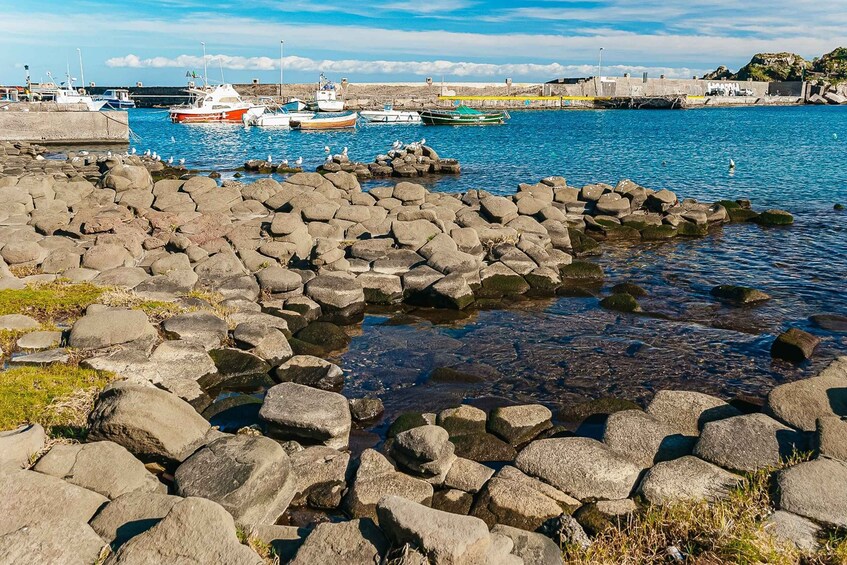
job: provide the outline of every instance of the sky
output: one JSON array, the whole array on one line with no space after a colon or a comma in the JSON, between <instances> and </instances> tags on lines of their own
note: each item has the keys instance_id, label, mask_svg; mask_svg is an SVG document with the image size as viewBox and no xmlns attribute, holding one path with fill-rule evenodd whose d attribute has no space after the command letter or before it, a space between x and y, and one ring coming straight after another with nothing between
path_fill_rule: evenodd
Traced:
<instances>
[{"instance_id":1,"label":"sky","mask_svg":"<svg viewBox=\"0 0 847 565\"><path fill-rule=\"evenodd\" d=\"M314 82L322 71L331 79L355 82L423 82L426 77L453 82L540 82L559 77L594 76L602 47L602 75L649 72L650 76L689 77L725 65L736 71L756 52L792 51L810 59L847 43L847 1L793 0L530 0L496 1L458 0L259 0L223 2L196 0L13 0L0 0L0 84L23 84L26 63L35 81L47 78L47 72L63 81L68 63L73 77L80 80L78 48L84 57L84 80L102 85L185 85L187 71L202 71L205 41L210 80L220 81L222 68L226 82L279 82L280 41L284 41L284 82Z\"/></svg>"}]
</instances>

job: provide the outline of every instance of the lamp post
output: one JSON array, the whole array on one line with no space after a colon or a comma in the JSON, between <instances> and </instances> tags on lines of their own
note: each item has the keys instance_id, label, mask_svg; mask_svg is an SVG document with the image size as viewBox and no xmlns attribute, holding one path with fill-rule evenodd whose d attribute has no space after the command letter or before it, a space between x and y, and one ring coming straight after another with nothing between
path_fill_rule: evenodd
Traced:
<instances>
[{"instance_id":1,"label":"lamp post","mask_svg":"<svg viewBox=\"0 0 847 565\"><path fill-rule=\"evenodd\" d=\"M279 41L279 102L281 105L284 101L282 98L282 89L283 69L284 63L282 62L284 57L285 41L281 39Z\"/></svg>"},{"instance_id":2,"label":"lamp post","mask_svg":"<svg viewBox=\"0 0 847 565\"><path fill-rule=\"evenodd\" d=\"M602 56L604 48L602 46L599 50L598 69L598 95L602 95Z\"/></svg>"}]
</instances>

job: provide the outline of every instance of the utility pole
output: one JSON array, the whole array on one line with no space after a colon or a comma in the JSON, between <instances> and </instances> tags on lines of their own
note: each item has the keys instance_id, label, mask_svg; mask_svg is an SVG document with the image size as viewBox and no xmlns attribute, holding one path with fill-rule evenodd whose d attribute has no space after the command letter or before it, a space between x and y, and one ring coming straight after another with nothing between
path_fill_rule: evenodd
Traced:
<instances>
[{"instance_id":1,"label":"utility pole","mask_svg":"<svg viewBox=\"0 0 847 565\"><path fill-rule=\"evenodd\" d=\"M599 50L598 71L598 83L597 81L598 86L597 93L598 91L598 96L602 96L602 56L604 48L602 46Z\"/></svg>"},{"instance_id":2,"label":"utility pole","mask_svg":"<svg viewBox=\"0 0 847 565\"><path fill-rule=\"evenodd\" d=\"M281 39L279 41L279 102L281 105L284 101L282 97L282 86L283 80L282 70L285 65L283 62L284 58L285 41Z\"/></svg>"}]
</instances>

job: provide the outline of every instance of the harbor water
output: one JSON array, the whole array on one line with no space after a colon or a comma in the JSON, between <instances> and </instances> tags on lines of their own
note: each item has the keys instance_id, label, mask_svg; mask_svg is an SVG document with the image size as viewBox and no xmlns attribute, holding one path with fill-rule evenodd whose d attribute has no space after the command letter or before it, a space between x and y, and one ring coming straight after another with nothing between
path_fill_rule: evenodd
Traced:
<instances>
[{"instance_id":1,"label":"harbor water","mask_svg":"<svg viewBox=\"0 0 847 565\"><path fill-rule=\"evenodd\" d=\"M368 162L396 141L425 141L443 156L461 160L463 174L424 182L432 189L455 192L478 188L499 194L513 194L519 182L535 182L547 175L562 175L572 186L630 178L640 184L705 201L748 198L756 209L782 208L795 215L794 227L768 230L751 224L728 225L702 239L678 239L666 244L604 245L605 254L597 259L608 276L601 295L617 282L635 282L649 293L640 302L645 313L623 315L599 309L597 296L518 301L507 310L482 310L455 317L427 311L372 313L354 333L351 346L335 358L347 374L347 396L379 395L391 415L406 409L427 409L479 398L507 398L516 402L534 400L556 407L590 398L613 396L643 401L661 387L699 390L730 399L740 395L754 401L777 383L810 375L834 356L847 354L847 334L815 325L809 317L823 312L847 317L847 213L834 210L834 204L847 202L847 107L757 107L658 112L638 111L514 111L508 125L466 128L369 125L350 132L310 133L215 124L175 125L159 110L130 110L130 125L139 138L133 145L139 153L149 149L164 157L185 158L187 167L231 175L248 159L302 160L307 171L323 162L325 145L338 154L347 146L350 159ZM811 362L797 366L772 360L768 350L776 334L794 326L816 334L823 340ZM716 284L738 284L762 289L773 299L756 307L728 307L708 294ZM433 383L427 378L436 367L451 367L479 377L475 383ZM730 158L738 165L730 172Z\"/></svg>"}]
</instances>

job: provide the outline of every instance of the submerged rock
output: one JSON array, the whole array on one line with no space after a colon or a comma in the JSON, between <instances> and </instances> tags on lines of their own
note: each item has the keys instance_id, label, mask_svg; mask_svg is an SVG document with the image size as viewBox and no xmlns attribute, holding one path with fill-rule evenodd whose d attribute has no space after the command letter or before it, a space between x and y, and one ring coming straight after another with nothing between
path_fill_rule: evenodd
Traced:
<instances>
[{"instance_id":1,"label":"submerged rock","mask_svg":"<svg viewBox=\"0 0 847 565\"><path fill-rule=\"evenodd\" d=\"M757 303L769 300L770 296L763 292L757 289L747 287L731 285L721 285L713 288L710 293L714 297L739 304L750 304Z\"/></svg>"},{"instance_id":2,"label":"submerged rock","mask_svg":"<svg viewBox=\"0 0 847 565\"><path fill-rule=\"evenodd\" d=\"M631 295L627 293L617 293L601 299L599 303L602 308L622 312L639 312L641 309L636 299Z\"/></svg>"},{"instance_id":3,"label":"submerged rock","mask_svg":"<svg viewBox=\"0 0 847 565\"><path fill-rule=\"evenodd\" d=\"M798 363L811 358L815 349L821 340L815 336L797 328L792 328L777 337L771 347L771 353L772 357Z\"/></svg>"},{"instance_id":4,"label":"submerged rock","mask_svg":"<svg viewBox=\"0 0 847 565\"><path fill-rule=\"evenodd\" d=\"M753 219L754 222L763 226L784 226L793 224L794 220L791 214L783 210L771 209L763 212Z\"/></svg>"}]
</instances>

